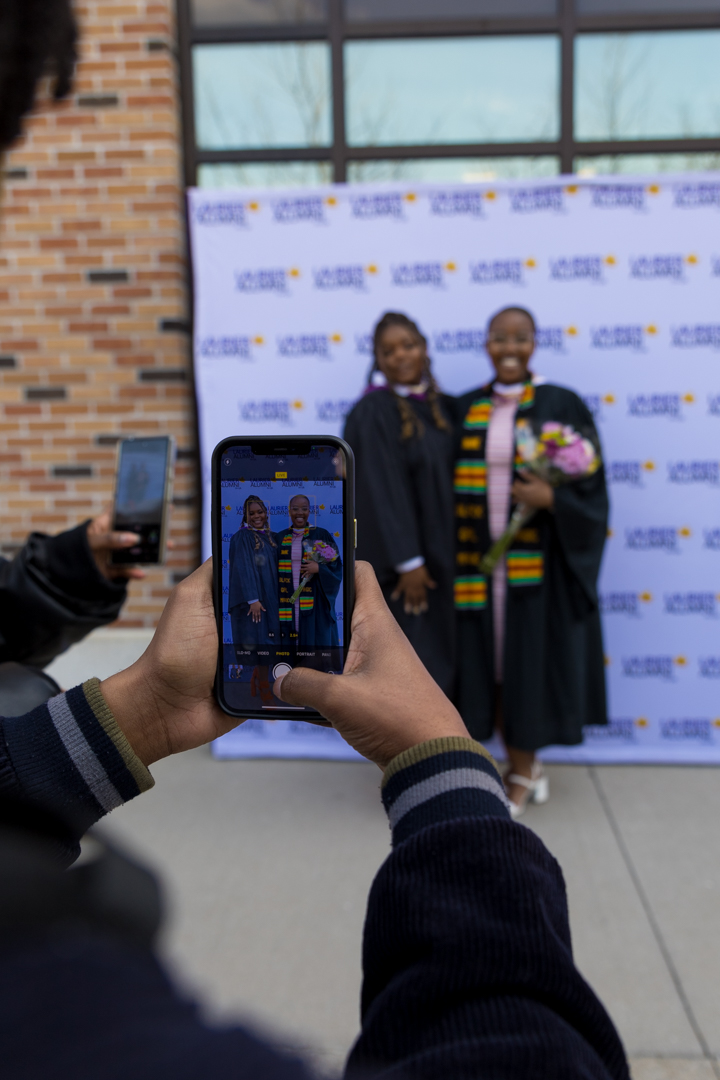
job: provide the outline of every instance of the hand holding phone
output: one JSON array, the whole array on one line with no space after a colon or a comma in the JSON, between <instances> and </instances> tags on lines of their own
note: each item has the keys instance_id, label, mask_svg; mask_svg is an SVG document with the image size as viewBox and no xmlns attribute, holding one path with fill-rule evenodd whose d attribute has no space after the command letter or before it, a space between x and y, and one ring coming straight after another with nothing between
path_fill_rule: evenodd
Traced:
<instances>
[{"instance_id":1,"label":"hand holding phone","mask_svg":"<svg viewBox=\"0 0 720 1080\"><path fill-rule=\"evenodd\" d=\"M175 451L175 442L172 436L122 439L118 445L115 496L113 514L113 529L117 532L135 533L139 539L135 544L113 550L110 561L112 565L145 564L158 564L164 561L167 538L168 511L171 500Z\"/></svg>"}]
</instances>

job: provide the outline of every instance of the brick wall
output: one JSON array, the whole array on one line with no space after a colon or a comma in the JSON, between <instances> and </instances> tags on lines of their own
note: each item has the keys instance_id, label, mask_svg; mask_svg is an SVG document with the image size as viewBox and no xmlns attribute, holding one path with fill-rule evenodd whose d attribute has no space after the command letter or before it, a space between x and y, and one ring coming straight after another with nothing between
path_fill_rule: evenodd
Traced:
<instances>
[{"instance_id":1,"label":"brick wall","mask_svg":"<svg viewBox=\"0 0 720 1080\"><path fill-rule=\"evenodd\" d=\"M194 434L189 358L177 72L174 57L173 0L93 0L76 5L81 27L81 56L73 96L62 105L40 104L23 140L5 160L4 198L0 213L0 452L3 550L7 553L33 529L56 533L99 512L112 496L116 442L119 435L173 432L178 439L179 454L171 535L177 545L165 568L149 571L146 581L133 584L120 622L124 625L154 625L173 582L196 565Z\"/></svg>"}]
</instances>

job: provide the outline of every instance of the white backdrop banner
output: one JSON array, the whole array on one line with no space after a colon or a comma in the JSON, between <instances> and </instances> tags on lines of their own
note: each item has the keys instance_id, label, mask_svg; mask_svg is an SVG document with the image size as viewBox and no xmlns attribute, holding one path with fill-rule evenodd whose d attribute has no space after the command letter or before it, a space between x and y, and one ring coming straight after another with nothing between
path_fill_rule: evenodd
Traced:
<instances>
[{"instance_id":1,"label":"white backdrop banner","mask_svg":"<svg viewBox=\"0 0 720 1080\"><path fill-rule=\"evenodd\" d=\"M611 722L607 728L589 728L581 748L551 748L542 755L549 761L720 763L720 174L640 178L555 178L547 181L468 185L337 185L316 189L189 191L195 298L194 353L205 501L204 552L209 554L210 456L216 442L232 434L341 433L343 416L362 391L371 362L371 331L378 317L387 309L407 312L426 333L436 376L446 392L459 393L483 382L490 371L483 344L488 316L509 303L530 308L540 325L534 371L579 392L594 414L603 444L611 499L611 530L600 576ZM344 744L327 732L255 721L223 739L218 752L342 756Z\"/></svg>"}]
</instances>

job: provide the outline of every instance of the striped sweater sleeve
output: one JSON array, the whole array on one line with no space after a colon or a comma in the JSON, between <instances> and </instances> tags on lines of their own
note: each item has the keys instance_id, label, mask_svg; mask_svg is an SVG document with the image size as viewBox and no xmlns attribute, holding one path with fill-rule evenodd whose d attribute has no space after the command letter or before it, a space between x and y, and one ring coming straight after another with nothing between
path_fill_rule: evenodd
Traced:
<instances>
[{"instance_id":1,"label":"striped sweater sleeve","mask_svg":"<svg viewBox=\"0 0 720 1080\"><path fill-rule=\"evenodd\" d=\"M83 684L55 697L21 717L9 717L1 720L4 747L0 748L0 791L38 802L71 818L80 835L104 814L153 786L152 776L135 754L103 698L97 679L91 679Z\"/></svg>"},{"instance_id":2,"label":"striped sweater sleeve","mask_svg":"<svg viewBox=\"0 0 720 1080\"><path fill-rule=\"evenodd\" d=\"M403 842L415 833L431 825L463 817L490 816L510 818L508 800L494 759L481 744L469 738L447 737L430 740L417 745L395 757L386 768L382 784L382 800L391 825L393 846Z\"/></svg>"}]
</instances>

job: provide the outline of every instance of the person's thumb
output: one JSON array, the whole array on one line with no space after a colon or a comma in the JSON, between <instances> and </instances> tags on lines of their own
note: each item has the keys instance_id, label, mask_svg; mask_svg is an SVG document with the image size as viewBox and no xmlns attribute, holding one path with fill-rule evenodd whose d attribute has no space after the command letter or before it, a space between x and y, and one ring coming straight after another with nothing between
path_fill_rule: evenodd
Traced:
<instances>
[{"instance_id":1,"label":"person's thumb","mask_svg":"<svg viewBox=\"0 0 720 1080\"><path fill-rule=\"evenodd\" d=\"M436 582L428 575L425 582L426 587L431 589L435 589L438 587Z\"/></svg>"},{"instance_id":2,"label":"person's thumb","mask_svg":"<svg viewBox=\"0 0 720 1080\"><path fill-rule=\"evenodd\" d=\"M275 680L273 691L276 697L288 704L313 708L326 717L332 710L332 704L336 699L336 680L342 677L321 672L308 668L296 668Z\"/></svg>"}]
</instances>

